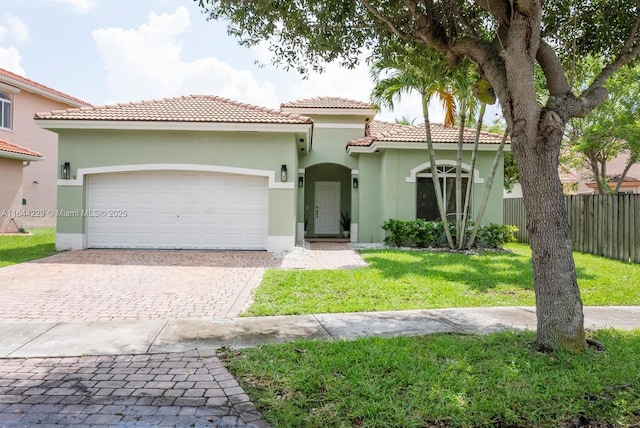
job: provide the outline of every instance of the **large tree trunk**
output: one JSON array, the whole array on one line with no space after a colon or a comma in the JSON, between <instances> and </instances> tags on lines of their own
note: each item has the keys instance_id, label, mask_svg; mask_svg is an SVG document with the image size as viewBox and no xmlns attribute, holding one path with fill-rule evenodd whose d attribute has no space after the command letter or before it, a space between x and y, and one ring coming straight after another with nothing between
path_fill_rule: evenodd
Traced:
<instances>
[{"instance_id":1,"label":"large tree trunk","mask_svg":"<svg viewBox=\"0 0 640 428\"><path fill-rule=\"evenodd\" d=\"M557 172L559 151L564 125L557 120L553 113L547 111L542 113L537 132L536 141L528 141L527 135L512 135L515 142L512 147L518 163L525 207L527 214L527 228L531 243L537 316L537 331L536 344L539 349L544 350L566 349L575 352L581 352L587 346L584 331L583 307L577 283L567 211L561 183Z\"/></svg>"},{"instance_id":2,"label":"large tree trunk","mask_svg":"<svg viewBox=\"0 0 640 428\"><path fill-rule=\"evenodd\" d=\"M562 187L557 169L561 143L569 116L563 113L565 106L552 96L546 108L541 108L536 101L534 65L539 53L541 10L538 2L518 2L518 8L531 7L524 13L513 13L510 22L507 45L503 52L506 85L501 86L505 90L500 101L512 134L512 150L518 163L524 203L527 214L527 227L531 244L534 287L536 296L537 328L536 344L539 349L547 351L562 349L580 353L586 346L582 303L578 286L573 258L569 224ZM544 58L548 67L560 65L548 58ZM555 91L566 87L552 81ZM545 75L549 80L555 77L546 70Z\"/></svg>"}]
</instances>

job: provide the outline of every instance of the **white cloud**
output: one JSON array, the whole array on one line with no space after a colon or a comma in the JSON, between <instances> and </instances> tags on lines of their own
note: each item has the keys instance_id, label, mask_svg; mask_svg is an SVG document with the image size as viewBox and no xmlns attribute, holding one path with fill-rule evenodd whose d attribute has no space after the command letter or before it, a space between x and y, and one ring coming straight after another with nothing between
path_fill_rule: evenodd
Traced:
<instances>
[{"instance_id":1,"label":"white cloud","mask_svg":"<svg viewBox=\"0 0 640 428\"><path fill-rule=\"evenodd\" d=\"M0 24L0 40L7 38L11 38L19 42L24 42L28 38L29 34L29 29L27 25L19 18L9 12L5 12L2 17Z\"/></svg>"},{"instance_id":2,"label":"white cloud","mask_svg":"<svg viewBox=\"0 0 640 428\"><path fill-rule=\"evenodd\" d=\"M148 22L141 25L136 29L110 28L96 30L92 33L107 72L107 86L111 100L122 101L167 97L190 94L210 94L223 96L249 103L272 106L278 104L272 84L258 82L250 71L235 69L226 63L214 57L201 58L190 62L183 60L180 36L192 30L188 9L180 6L174 14L162 14L150 13Z\"/></svg>"},{"instance_id":3,"label":"white cloud","mask_svg":"<svg viewBox=\"0 0 640 428\"><path fill-rule=\"evenodd\" d=\"M26 74L24 68L20 65L21 61L21 57L17 49L12 47L6 48L0 47L0 67L12 72L16 74L24 76Z\"/></svg>"},{"instance_id":4,"label":"white cloud","mask_svg":"<svg viewBox=\"0 0 640 428\"><path fill-rule=\"evenodd\" d=\"M71 6L75 11L80 14L84 14L94 9L97 5L97 0L47 0L52 2L65 4Z\"/></svg>"}]
</instances>

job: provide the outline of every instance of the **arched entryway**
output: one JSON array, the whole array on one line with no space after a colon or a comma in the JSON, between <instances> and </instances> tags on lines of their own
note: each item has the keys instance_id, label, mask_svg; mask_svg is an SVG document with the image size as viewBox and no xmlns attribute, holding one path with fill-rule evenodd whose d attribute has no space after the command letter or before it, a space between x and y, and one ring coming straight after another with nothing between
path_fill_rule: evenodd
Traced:
<instances>
[{"instance_id":1,"label":"arched entryway","mask_svg":"<svg viewBox=\"0 0 640 428\"><path fill-rule=\"evenodd\" d=\"M304 205L305 227L307 237L333 237L342 236L344 231L349 231L349 227L351 216L352 187L351 182L351 169L338 164L324 163L305 168L304 197Z\"/></svg>"}]
</instances>

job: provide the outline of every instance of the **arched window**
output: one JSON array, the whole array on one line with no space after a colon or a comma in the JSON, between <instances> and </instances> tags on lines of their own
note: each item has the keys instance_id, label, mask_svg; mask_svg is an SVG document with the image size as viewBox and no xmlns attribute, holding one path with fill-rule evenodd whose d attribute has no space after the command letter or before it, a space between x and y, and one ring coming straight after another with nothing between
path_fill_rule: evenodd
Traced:
<instances>
[{"instance_id":1,"label":"arched window","mask_svg":"<svg viewBox=\"0 0 640 428\"><path fill-rule=\"evenodd\" d=\"M440 218L439 210L437 206L435 190L431 174L431 168L425 171L417 174L416 179L417 198L416 203L416 217L427 220L436 220ZM443 198L447 216L456 213L455 191L456 171L455 166L441 165L438 167L439 179L442 190ZM468 171L462 170L462 204L464 201L467 186L469 182L469 175Z\"/></svg>"},{"instance_id":2,"label":"arched window","mask_svg":"<svg viewBox=\"0 0 640 428\"><path fill-rule=\"evenodd\" d=\"M0 92L0 128L8 129L12 129L12 125L11 121L12 117L12 104L10 96L4 93Z\"/></svg>"}]
</instances>

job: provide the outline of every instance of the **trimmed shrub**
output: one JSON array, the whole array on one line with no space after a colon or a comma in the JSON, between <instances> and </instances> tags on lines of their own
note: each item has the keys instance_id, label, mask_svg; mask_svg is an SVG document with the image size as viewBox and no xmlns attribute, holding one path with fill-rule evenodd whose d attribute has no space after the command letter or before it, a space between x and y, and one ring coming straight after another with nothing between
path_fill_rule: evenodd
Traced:
<instances>
[{"instance_id":1,"label":"trimmed shrub","mask_svg":"<svg viewBox=\"0 0 640 428\"><path fill-rule=\"evenodd\" d=\"M423 248L432 247L447 249L448 245L444 231L444 224L440 221L427 221L422 219L410 220L403 220L389 219L382 224L382 229L386 231L385 243L394 245L398 247L405 246ZM515 241L514 233L518 230L517 227L509 225L490 224L480 226L473 247L478 248L501 248L506 243ZM450 232L455 242L457 231L453 222L449 222ZM467 241L470 236L473 226L471 222L467 226L466 234Z\"/></svg>"},{"instance_id":2,"label":"trimmed shrub","mask_svg":"<svg viewBox=\"0 0 640 428\"><path fill-rule=\"evenodd\" d=\"M518 230L517 226L509 225L490 224L481 226L478 230L474 244L474 247L483 248L502 248L505 243L514 242L516 241L515 234Z\"/></svg>"},{"instance_id":3,"label":"trimmed shrub","mask_svg":"<svg viewBox=\"0 0 640 428\"><path fill-rule=\"evenodd\" d=\"M406 245L411 237L409 228L406 221L399 220L389 219L382 224L382 229L388 232L387 236L385 237L384 242L388 244L392 244L398 247Z\"/></svg>"}]
</instances>

